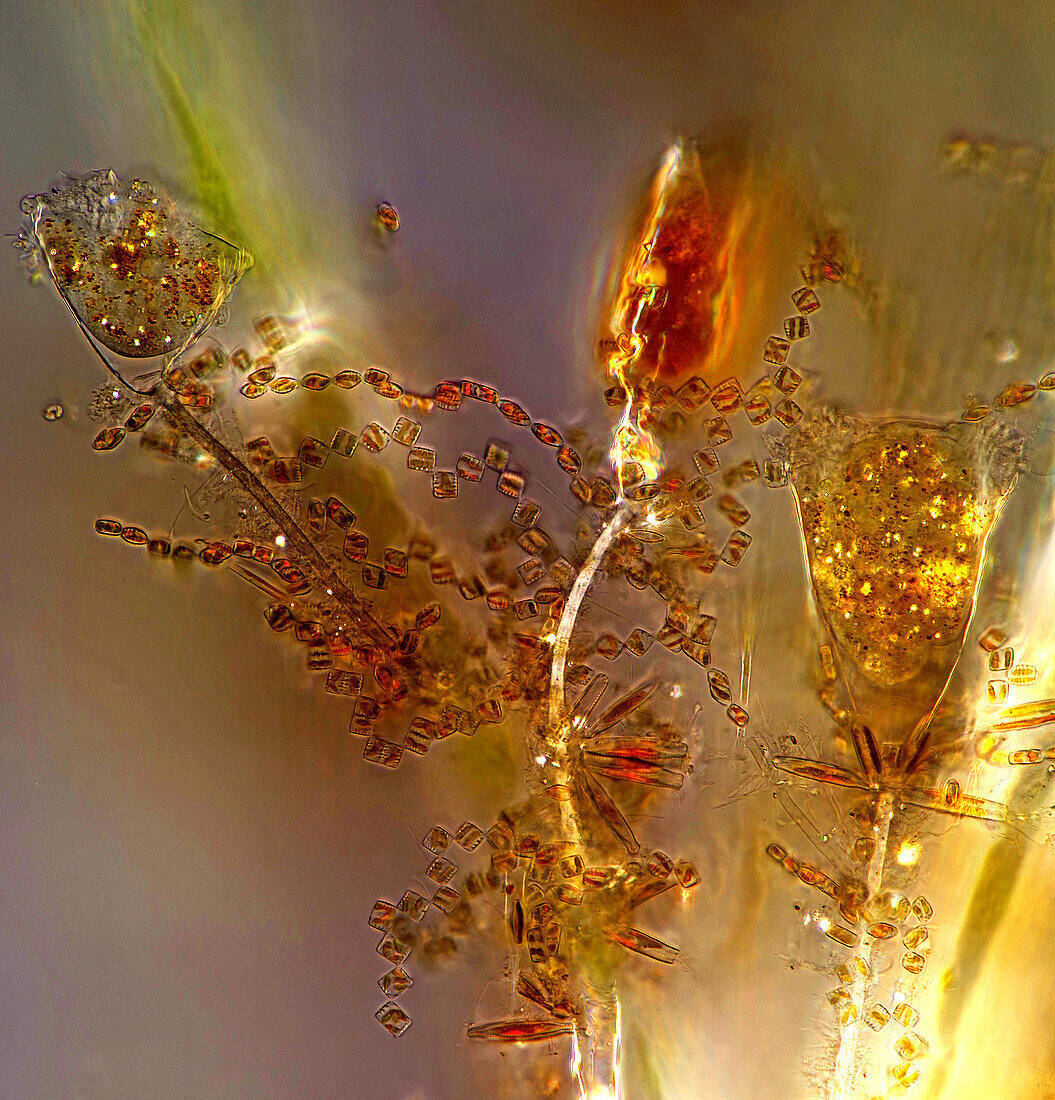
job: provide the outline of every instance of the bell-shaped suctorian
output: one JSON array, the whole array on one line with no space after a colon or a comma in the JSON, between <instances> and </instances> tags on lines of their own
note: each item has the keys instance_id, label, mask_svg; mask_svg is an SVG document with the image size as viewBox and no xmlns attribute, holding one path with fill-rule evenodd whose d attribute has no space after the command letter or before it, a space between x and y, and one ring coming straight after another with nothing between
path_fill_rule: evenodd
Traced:
<instances>
[{"instance_id":1,"label":"bell-shaped suctorian","mask_svg":"<svg viewBox=\"0 0 1055 1100\"><path fill-rule=\"evenodd\" d=\"M856 709L883 739L902 740L930 712L943 691L962 648L973 609L986 540L1014 481L1021 443L1004 430L957 422L943 423L904 419L865 420L828 411L807 419L789 439L789 459L812 588L820 613L836 644L840 667Z\"/></svg>"},{"instance_id":2,"label":"bell-shaped suctorian","mask_svg":"<svg viewBox=\"0 0 1055 1100\"><path fill-rule=\"evenodd\" d=\"M213 322L239 279L252 264L249 253L199 228L181 213L168 195L139 179L123 184L112 171L96 171L71 180L62 187L24 198L21 206L29 221L20 241L37 267L45 266L58 290L92 337L115 354L135 359L174 355L197 340Z\"/></svg>"}]
</instances>

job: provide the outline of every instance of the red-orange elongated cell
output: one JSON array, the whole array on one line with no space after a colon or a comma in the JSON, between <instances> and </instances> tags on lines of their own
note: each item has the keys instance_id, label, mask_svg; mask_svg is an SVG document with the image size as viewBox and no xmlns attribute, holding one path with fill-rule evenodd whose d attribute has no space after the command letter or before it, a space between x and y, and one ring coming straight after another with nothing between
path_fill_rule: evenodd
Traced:
<instances>
[{"instance_id":1,"label":"red-orange elongated cell","mask_svg":"<svg viewBox=\"0 0 1055 1100\"><path fill-rule=\"evenodd\" d=\"M468 1030L468 1038L498 1042L518 1043L544 1041L573 1033L574 1025L567 1022L548 1020L536 1020L524 1018L498 1021L470 1026Z\"/></svg>"},{"instance_id":2,"label":"red-orange elongated cell","mask_svg":"<svg viewBox=\"0 0 1055 1100\"><path fill-rule=\"evenodd\" d=\"M615 343L607 367L624 385L648 376L675 386L689 374L705 372L717 358L736 325L737 301L737 249L749 218L750 204L743 189L744 170L727 155L708 155L705 168L695 145L679 142L670 148L652 182L644 213L625 255L606 334Z\"/></svg>"}]
</instances>

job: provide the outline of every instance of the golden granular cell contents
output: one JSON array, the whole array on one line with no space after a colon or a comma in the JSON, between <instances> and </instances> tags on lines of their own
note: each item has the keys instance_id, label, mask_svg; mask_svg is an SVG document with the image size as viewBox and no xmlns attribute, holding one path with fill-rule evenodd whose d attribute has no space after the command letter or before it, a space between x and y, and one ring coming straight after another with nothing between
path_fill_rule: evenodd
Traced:
<instances>
[{"instance_id":1,"label":"golden granular cell contents","mask_svg":"<svg viewBox=\"0 0 1055 1100\"><path fill-rule=\"evenodd\" d=\"M252 263L249 253L201 229L185 217L165 193L138 179L123 184L112 171L91 172L47 193L28 198L22 207L29 213L31 235L56 286L90 334L113 353L134 359L173 354L188 346L213 323L235 284Z\"/></svg>"},{"instance_id":2,"label":"golden granular cell contents","mask_svg":"<svg viewBox=\"0 0 1055 1100\"><path fill-rule=\"evenodd\" d=\"M57 421L63 417L65 411L63 406L59 403L53 402L44 406L42 410L42 416L44 420L51 422Z\"/></svg>"},{"instance_id":3,"label":"golden granular cell contents","mask_svg":"<svg viewBox=\"0 0 1055 1100\"><path fill-rule=\"evenodd\" d=\"M813 586L830 626L860 671L877 684L892 686L916 676L931 649L957 643L970 616L984 543L1007 485L993 487L964 436L942 426L905 420L865 423L833 416L814 419L793 441L793 482L798 501Z\"/></svg>"}]
</instances>

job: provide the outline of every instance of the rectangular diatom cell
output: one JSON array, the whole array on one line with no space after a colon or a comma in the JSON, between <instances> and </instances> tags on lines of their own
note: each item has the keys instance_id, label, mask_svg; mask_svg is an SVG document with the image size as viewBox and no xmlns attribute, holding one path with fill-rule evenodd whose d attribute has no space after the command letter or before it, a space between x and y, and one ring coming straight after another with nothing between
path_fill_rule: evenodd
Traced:
<instances>
[{"instance_id":1,"label":"rectangular diatom cell","mask_svg":"<svg viewBox=\"0 0 1055 1100\"><path fill-rule=\"evenodd\" d=\"M433 495L440 499L448 499L456 497L458 493L458 482L457 475L451 471L436 471L433 475Z\"/></svg>"},{"instance_id":2,"label":"rectangular diatom cell","mask_svg":"<svg viewBox=\"0 0 1055 1100\"><path fill-rule=\"evenodd\" d=\"M379 452L387 446L389 439L389 434L379 423L371 422L362 430L361 439L364 447L375 453Z\"/></svg>"},{"instance_id":3,"label":"rectangular diatom cell","mask_svg":"<svg viewBox=\"0 0 1055 1100\"><path fill-rule=\"evenodd\" d=\"M443 886L436 890L432 898L432 903L436 908L445 913L450 913L459 900L459 894L454 890L447 886Z\"/></svg>"},{"instance_id":4,"label":"rectangular diatom cell","mask_svg":"<svg viewBox=\"0 0 1055 1100\"><path fill-rule=\"evenodd\" d=\"M360 674L337 669L331 669L327 677L326 690L332 694L348 696L357 696L361 690L362 684L362 678Z\"/></svg>"},{"instance_id":5,"label":"rectangular diatom cell","mask_svg":"<svg viewBox=\"0 0 1055 1100\"><path fill-rule=\"evenodd\" d=\"M374 904L368 922L370 927L383 932L388 930L391 925L396 913L395 906L385 900L379 899Z\"/></svg>"},{"instance_id":6,"label":"rectangular diatom cell","mask_svg":"<svg viewBox=\"0 0 1055 1100\"><path fill-rule=\"evenodd\" d=\"M429 906L428 900L414 891L408 890L404 894L397 906L398 910L415 922L420 921L425 914Z\"/></svg>"},{"instance_id":7,"label":"rectangular diatom cell","mask_svg":"<svg viewBox=\"0 0 1055 1100\"><path fill-rule=\"evenodd\" d=\"M432 472L435 467L436 454L434 450L424 447L414 446L408 451L407 465L410 470L421 472Z\"/></svg>"},{"instance_id":8,"label":"rectangular diatom cell","mask_svg":"<svg viewBox=\"0 0 1055 1100\"><path fill-rule=\"evenodd\" d=\"M357 446L359 441L357 436L343 428L338 428L335 432L330 445L330 449L335 453L343 457L348 457L353 453Z\"/></svg>"},{"instance_id":9,"label":"rectangular diatom cell","mask_svg":"<svg viewBox=\"0 0 1055 1100\"><path fill-rule=\"evenodd\" d=\"M459 458L456 467L457 476L472 483L478 482L481 478L484 468L483 460L469 453L462 453Z\"/></svg>"},{"instance_id":10,"label":"rectangular diatom cell","mask_svg":"<svg viewBox=\"0 0 1055 1100\"><path fill-rule=\"evenodd\" d=\"M709 443L713 446L721 445L732 438L732 432L727 419L723 416L719 416L707 421L704 426L705 434Z\"/></svg>"},{"instance_id":11,"label":"rectangular diatom cell","mask_svg":"<svg viewBox=\"0 0 1055 1100\"><path fill-rule=\"evenodd\" d=\"M444 885L448 883L455 873L456 869L456 865L451 861L443 857L438 857L431 862L426 870L426 876L439 885Z\"/></svg>"},{"instance_id":12,"label":"rectangular diatom cell","mask_svg":"<svg viewBox=\"0 0 1055 1100\"><path fill-rule=\"evenodd\" d=\"M319 469L325 465L330 449L324 442L313 437L308 436L303 438L297 457L306 465Z\"/></svg>"},{"instance_id":13,"label":"rectangular diatom cell","mask_svg":"<svg viewBox=\"0 0 1055 1100\"><path fill-rule=\"evenodd\" d=\"M833 922L825 931L826 936L847 947L855 947L859 939L853 931Z\"/></svg>"},{"instance_id":14,"label":"rectangular diatom cell","mask_svg":"<svg viewBox=\"0 0 1055 1100\"><path fill-rule=\"evenodd\" d=\"M400 761L402 753L401 746L378 737L370 736L365 744L363 755L366 760L392 769L396 768Z\"/></svg>"},{"instance_id":15,"label":"rectangular diatom cell","mask_svg":"<svg viewBox=\"0 0 1055 1100\"><path fill-rule=\"evenodd\" d=\"M455 841L464 849L468 851L474 851L484 839L484 833L479 827L470 822L466 821L460 826L455 835Z\"/></svg>"},{"instance_id":16,"label":"rectangular diatom cell","mask_svg":"<svg viewBox=\"0 0 1055 1100\"><path fill-rule=\"evenodd\" d=\"M783 364L786 360L790 350L790 344L788 340L780 337L770 336L765 343L763 357L766 362L778 365Z\"/></svg>"},{"instance_id":17,"label":"rectangular diatom cell","mask_svg":"<svg viewBox=\"0 0 1055 1100\"><path fill-rule=\"evenodd\" d=\"M399 444L410 447L414 445L421 430L420 424L405 417L399 417L394 425L392 433L392 439Z\"/></svg>"}]
</instances>

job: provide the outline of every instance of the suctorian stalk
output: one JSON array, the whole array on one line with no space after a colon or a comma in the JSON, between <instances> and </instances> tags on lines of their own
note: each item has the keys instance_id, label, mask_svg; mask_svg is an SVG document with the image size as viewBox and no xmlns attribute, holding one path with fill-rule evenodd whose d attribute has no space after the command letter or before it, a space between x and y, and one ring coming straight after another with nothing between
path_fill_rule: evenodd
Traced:
<instances>
[{"instance_id":1,"label":"suctorian stalk","mask_svg":"<svg viewBox=\"0 0 1055 1100\"><path fill-rule=\"evenodd\" d=\"M855 1070L860 1029L864 1024L863 1007L867 978L859 974L853 985L851 995L856 1017L840 1030L835 1069L828 1093L828 1100L850 1100ZM886 859L893 812L893 794L885 791L878 800L876 845L868 867L866 883L869 898L875 897L881 889ZM861 956L866 966L870 969L872 946L869 941L862 949Z\"/></svg>"},{"instance_id":2,"label":"suctorian stalk","mask_svg":"<svg viewBox=\"0 0 1055 1100\"><path fill-rule=\"evenodd\" d=\"M174 397L166 395L162 400L163 406L181 431L188 435L237 480L239 484L257 503L285 536L287 546L302 558L325 586L327 593L371 640L386 650L391 648L395 640L387 629L373 617L356 595L351 591L281 503L249 468L195 419L193 415Z\"/></svg>"},{"instance_id":3,"label":"suctorian stalk","mask_svg":"<svg viewBox=\"0 0 1055 1100\"><path fill-rule=\"evenodd\" d=\"M589 983L584 983L583 993L585 1024L579 1023L576 1030L574 1067L581 1094L585 1098L597 1096L616 1098L620 1095L619 1062L619 1006L613 990L597 990ZM571 731L563 729L568 710L565 695L565 674L571 638L585 597L614 540L630 519L630 510L624 503L601 530L574 582L565 603L553 643L549 696L546 711L546 741L565 746ZM558 802L564 839L579 845L581 833L574 800ZM552 781L575 789L569 753L558 751Z\"/></svg>"}]
</instances>

